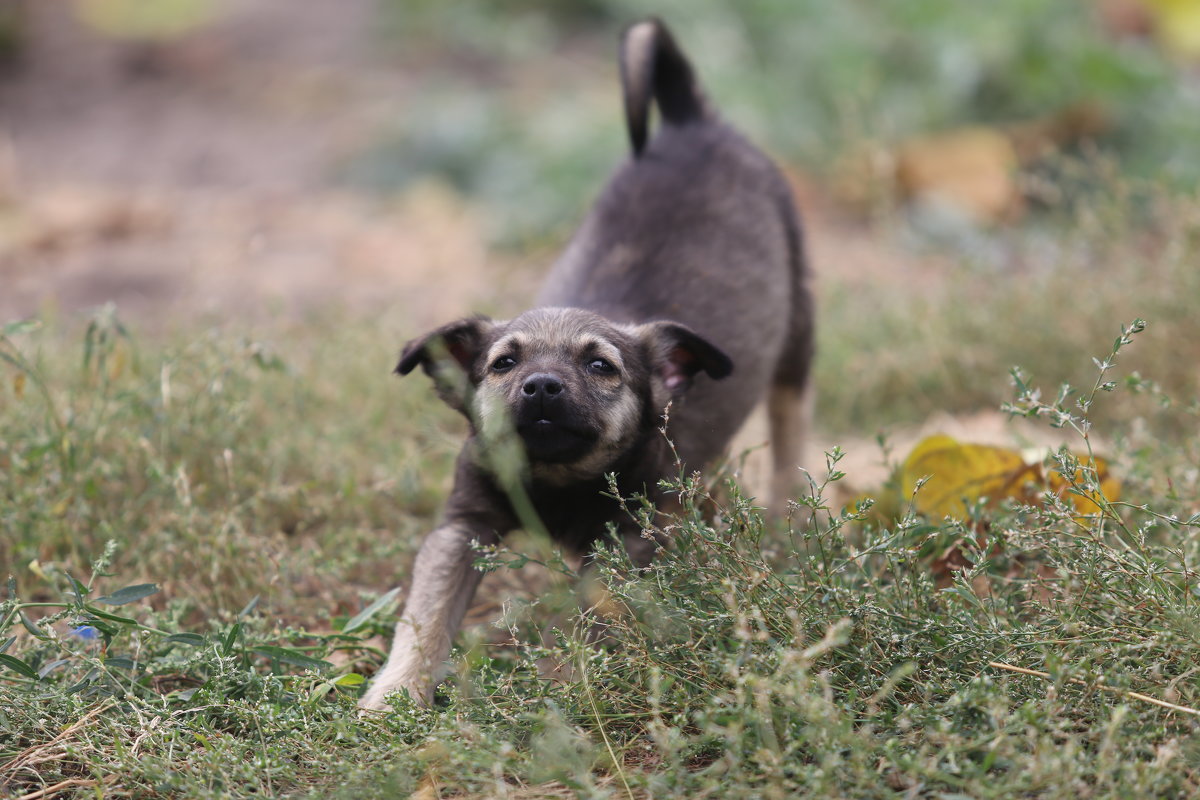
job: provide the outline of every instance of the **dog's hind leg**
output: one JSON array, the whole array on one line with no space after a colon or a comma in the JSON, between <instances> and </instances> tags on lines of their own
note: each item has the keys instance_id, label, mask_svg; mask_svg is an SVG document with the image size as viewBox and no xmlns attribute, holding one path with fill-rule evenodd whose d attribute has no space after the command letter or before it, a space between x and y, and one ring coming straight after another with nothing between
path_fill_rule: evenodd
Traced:
<instances>
[{"instance_id":1,"label":"dog's hind leg","mask_svg":"<svg viewBox=\"0 0 1200 800\"><path fill-rule=\"evenodd\" d=\"M772 518L781 519L787 514L789 500L793 500L808 489L801 467L805 464L805 452L815 401L810 372L814 353L814 313L812 297L807 284L797 226L794 230L793 257L793 308L789 335L777 365L767 401L772 460L772 476L769 511Z\"/></svg>"},{"instance_id":2,"label":"dog's hind leg","mask_svg":"<svg viewBox=\"0 0 1200 800\"><path fill-rule=\"evenodd\" d=\"M483 575L472 565L476 556L473 540L485 544L494 543L498 537L491 530L476 530L464 524L446 523L431 532L422 544L415 563L413 584L396 629L390 655L359 704L363 709L382 709L389 693L405 689L418 704L430 704L434 687L440 678L455 635Z\"/></svg>"},{"instance_id":3,"label":"dog's hind leg","mask_svg":"<svg viewBox=\"0 0 1200 800\"><path fill-rule=\"evenodd\" d=\"M808 439L814 401L814 394L809 384L798 386L786 383L776 383L770 390L767 406L771 441L772 473L769 512L770 516L777 519L782 518L787 514L789 500L793 500L808 487L801 469L805 462L805 448Z\"/></svg>"}]
</instances>

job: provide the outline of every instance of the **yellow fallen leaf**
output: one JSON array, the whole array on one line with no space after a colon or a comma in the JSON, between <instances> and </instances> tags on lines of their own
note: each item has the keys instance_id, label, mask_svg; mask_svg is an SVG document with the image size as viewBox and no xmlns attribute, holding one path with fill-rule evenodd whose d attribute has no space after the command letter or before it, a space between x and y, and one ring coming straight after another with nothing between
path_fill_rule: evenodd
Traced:
<instances>
[{"instance_id":1,"label":"yellow fallen leaf","mask_svg":"<svg viewBox=\"0 0 1200 800\"><path fill-rule=\"evenodd\" d=\"M1183 58L1192 59L1200 58L1200 0L1145 0L1152 17L1156 35L1170 51Z\"/></svg>"},{"instance_id":2,"label":"yellow fallen leaf","mask_svg":"<svg viewBox=\"0 0 1200 800\"><path fill-rule=\"evenodd\" d=\"M118 38L141 39L171 39L208 24L218 15L220 0L102 0L76 0L77 14L82 21L103 33Z\"/></svg>"},{"instance_id":3,"label":"yellow fallen leaf","mask_svg":"<svg viewBox=\"0 0 1200 800\"><path fill-rule=\"evenodd\" d=\"M1008 498L1036 505L1041 493L1048 489L1070 502L1081 515L1099 512L1098 495L1071 491L1073 484L1055 470L1047 475L1039 460L1026 460L1019 451L1001 447L963 443L945 435L934 435L919 442L900 467L898 484L905 499L912 497L919 481L926 480L915 496L915 510L928 516L966 518L968 505L986 498L990 505ZM1094 464L1101 493L1110 502L1119 499L1120 483L1110 472L1107 461L1098 457L1089 463L1088 456L1076 456L1081 463L1074 478L1075 485L1083 484L1083 470Z\"/></svg>"},{"instance_id":4,"label":"yellow fallen leaf","mask_svg":"<svg viewBox=\"0 0 1200 800\"><path fill-rule=\"evenodd\" d=\"M995 498L1011 495L1012 487L1028 468L1018 452L1004 448L981 445L963 444L946 435L934 435L918 443L902 465L899 484L905 497L911 497L919 480L928 478L916 495L915 510L930 516L966 517L968 501L973 502L982 497Z\"/></svg>"}]
</instances>

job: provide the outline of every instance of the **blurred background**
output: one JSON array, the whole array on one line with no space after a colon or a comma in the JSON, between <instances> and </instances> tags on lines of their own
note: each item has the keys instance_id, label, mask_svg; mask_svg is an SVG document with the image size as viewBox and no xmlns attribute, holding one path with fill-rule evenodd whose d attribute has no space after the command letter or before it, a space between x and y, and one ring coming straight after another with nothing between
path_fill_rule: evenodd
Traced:
<instances>
[{"instance_id":1,"label":"blurred background","mask_svg":"<svg viewBox=\"0 0 1200 800\"><path fill-rule=\"evenodd\" d=\"M111 300L139 332L170 331L216 320L244 326L335 313L382 320L405 336L469 310L508 314L528 301L540 275L626 149L615 68L616 40L623 25L652 11L672 25L722 112L784 164L804 208L821 307L823 395L837 399L839 374L870 371L878 381L852 389L824 415L835 431L947 410L994 407L1009 365L1033 362L1064 374L1134 314L1187 319L1188 292L1176 285L1125 305L1164 263L1159 256L1191 241L1187 210L1163 211L1164 198L1192 197L1200 174L1200 0L1014 0L996 5L929 0L829 4L815 0L572 0L306 0L3 0L0 10L0 318L67 319ZM1089 314L1046 325L1083 291L1091 299Z\"/></svg>"}]
</instances>

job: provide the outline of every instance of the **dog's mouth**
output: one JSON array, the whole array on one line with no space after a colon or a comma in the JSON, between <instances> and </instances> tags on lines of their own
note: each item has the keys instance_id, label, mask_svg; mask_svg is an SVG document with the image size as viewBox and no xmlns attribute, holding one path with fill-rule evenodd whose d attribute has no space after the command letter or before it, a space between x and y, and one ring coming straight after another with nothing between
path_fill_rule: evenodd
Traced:
<instances>
[{"instance_id":1,"label":"dog's mouth","mask_svg":"<svg viewBox=\"0 0 1200 800\"><path fill-rule=\"evenodd\" d=\"M569 463L577 460L587 454L593 447L598 437L596 432L581 426L564 421L551 419L545 416L540 416L527 420L518 421L517 431L523 441L529 460L544 463Z\"/></svg>"}]
</instances>

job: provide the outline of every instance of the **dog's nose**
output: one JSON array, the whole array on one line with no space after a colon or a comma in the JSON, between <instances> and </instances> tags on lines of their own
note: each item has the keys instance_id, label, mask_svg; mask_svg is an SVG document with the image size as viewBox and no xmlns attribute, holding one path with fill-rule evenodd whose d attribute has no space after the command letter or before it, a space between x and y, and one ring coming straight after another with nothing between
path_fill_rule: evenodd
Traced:
<instances>
[{"instance_id":1,"label":"dog's nose","mask_svg":"<svg viewBox=\"0 0 1200 800\"><path fill-rule=\"evenodd\" d=\"M529 398L540 398L551 399L562 393L564 386L557 376L547 373L535 373L527 378L522 386L522 393Z\"/></svg>"}]
</instances>

